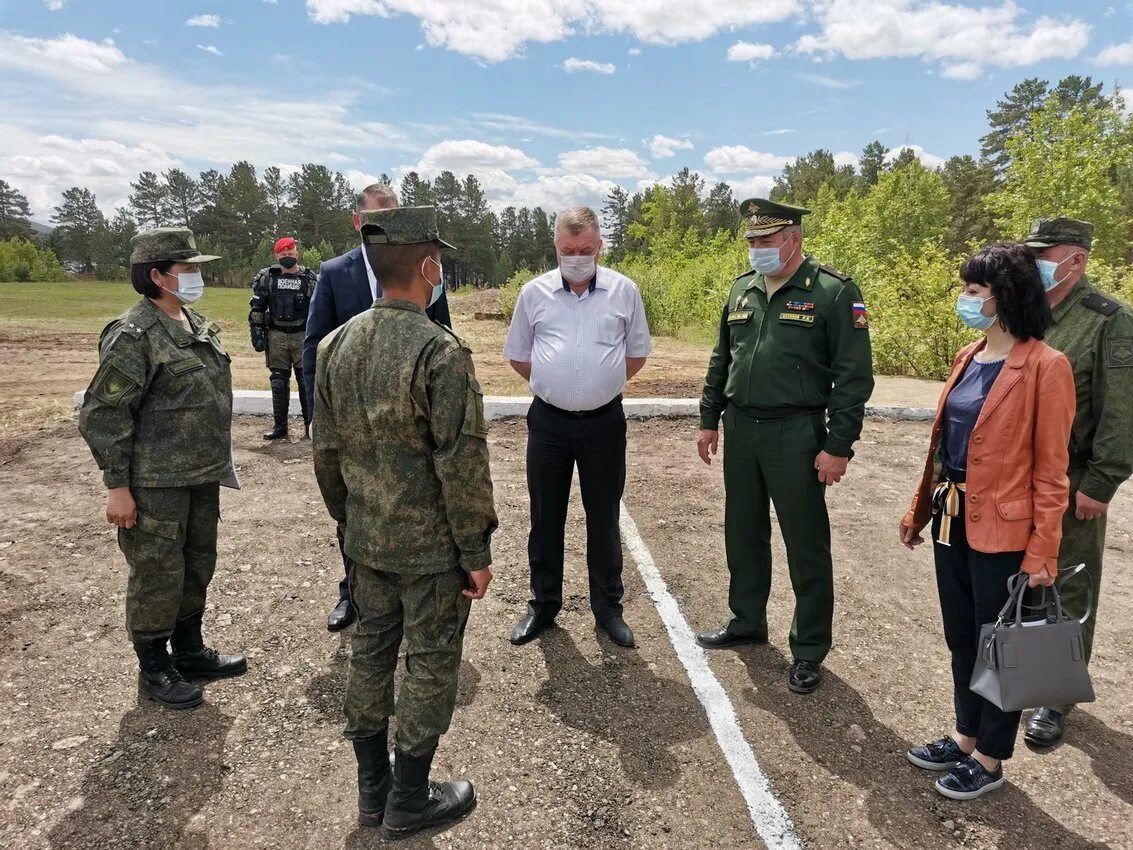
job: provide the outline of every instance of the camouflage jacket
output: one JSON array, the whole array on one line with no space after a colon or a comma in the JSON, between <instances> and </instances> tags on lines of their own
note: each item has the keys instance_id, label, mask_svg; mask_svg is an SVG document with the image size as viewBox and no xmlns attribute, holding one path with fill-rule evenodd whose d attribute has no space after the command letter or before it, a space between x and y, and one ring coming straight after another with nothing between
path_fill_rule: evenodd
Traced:
<instances>
[{"instance_id":1,"label":"camouflage jacket","mask_svg":"<svg viewBox=\"0 0 1133 850\"><path fill-rule=\"evenodd\" d=\"M1065 354L1073 369L1076 388L1077 408L1070 441L1070 468L1085 467L1087 471L1079 488L1084 494L1101 502L1109 502L1122 482L1133 473L1133 369L1133 310L1118 300L1099 291L1083 278L1052 311L1054 321L1045 338L1047 343Z\"/></svg>"},{"instance_id":2,"label":"camouflage jacket","mask_svg":"<svg viewBox=\"0 0 1133 850\"><path fill-rule=\"evenodd\" d=\"M470 352L451 331L430 321L421 309L406 301L382 298L370 309L329 334L319 345L314 400L313 452L316 476L329 514L345 528L345 553L353 560L385 571L407 574L439 573L458 565L469 572L491 564L490 539L497 525L486 438L488 431Z\"/></svg>"},{"instance_id":3,"label":"camouflage jacket","mask_svg":"<svg viewBox=\"0 0 1133 850\"><path fill-rule=\"evenodd\" d=\"M186 308L192 332L145 298L103 330L100 341L100 366L86 392L79 416L79 428L102 472L106 487L182 487L217 481L234 482L231 441L232 393L230 358L217 339L218 326Z\"/></svg>"}]
</instances>

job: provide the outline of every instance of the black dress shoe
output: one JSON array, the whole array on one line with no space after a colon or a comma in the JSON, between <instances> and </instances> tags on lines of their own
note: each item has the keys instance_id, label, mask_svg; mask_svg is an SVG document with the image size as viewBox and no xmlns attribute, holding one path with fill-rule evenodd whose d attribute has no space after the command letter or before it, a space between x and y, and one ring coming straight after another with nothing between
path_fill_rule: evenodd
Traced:
<instances>
[{"instance_id":1,"label":"black dress shoe","mask_svg":"<svg viewBox=\"0 0 1133 850\"><path fill-rule=\"evenodd\" d=\"M748 644L763 645L768 643L768 637L740 636L730 633L727 627L722 627L715 630L697 634L696 641L701 647L712 649L719 649Z\"/></svg>"},{"instance_id":2,"label":"black dress shoe","mask_svg":"<svg viewBox=\"0 0 1133 850\"><path fill-rule=\"evenodd\" d=\"M1038 708L1026 724L1025 733L1025 740L1032 744L1042 747L1052 746L1060 740L1063 734L1064 715L1057 711L1047 708Z\"/></svg>"},{"instance_id":3,"label":"black dress shoe","mask_svg":"<svg viewBox=\"0 0 1133 850\"><path fill-rule=\"evenodd\" d=\"M615 616L602 621L597 624L600 628L606 631L612 641L617 645L631 648L635 647L635 639L631 629L621 616Z\"/></svg>"},{"instance_id":4,"label":"black dress shoe","mask_svg":"<svg viewBox=\"0 0 1133 850\"><path fill-rule=\"evenodd\" d=\"M789 670L788 686L791 691L802 694L811 693L819 687L822 679L822 674L820 664L816 662L795 659Z\"/></svg>"},{"instance_id":5,"label":"black dress shoe","mask_svg":"<svg viewBox=\"0 0 1133 850\"><path fill-rule=\"evenodd\" d=\"M346 628L355 621L357 615L354 607L349 599L342 599L327 617L327 625L328 631L334 632L342 630Z\"/></svg>"},{"instance_id":6,"label":"black dress shoe","mask_svg":"<svg viewBox=\"0 0 1133 850\"><path fill-rule=\"evenodd\" d=\"M276 424L273 428L273 429L263 434L263 439L266 441L272 441L288 437L288 428L286 424Z\"/></svg>"},{"instance_id":7,"label":"black dress shoe","mask_svg":"<svg viewBox=\"0 0 1133 850\"><path fill-rule=\"evenodd\" d=\"M510 637L511 644L521 645L531 641L541 632L553 624L553 619L548 620L536 614L528 612L515 626Z\"/></svg>"}]
</instances>

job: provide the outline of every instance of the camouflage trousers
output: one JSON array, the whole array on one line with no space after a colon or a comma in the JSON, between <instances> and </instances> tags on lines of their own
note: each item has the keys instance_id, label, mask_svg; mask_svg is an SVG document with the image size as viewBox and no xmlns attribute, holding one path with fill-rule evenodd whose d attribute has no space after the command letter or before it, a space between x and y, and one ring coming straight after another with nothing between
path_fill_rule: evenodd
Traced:
<instances>
[{"instance_id":1,"label":"camouflage trousers","mask_svg":"<svg viewBox=\"0 0 1133 850\"><path fill-rule=\"evenodd\" d=\"M448 731L456 699L463 640L471 603L460 591L468 587L466 573L458 567L442 573L423 575L400 575L352 562L349 569L350 593L359 617L353 637L344 706L346 720L345 737L352 740L365 738L387 729L390 716L397 718L396 748L409 755L423 755L435 749L441 735ZM395 675L402 638L405 642L405 674L395 699Z\"/></svg>"},{"instance_id":2,"label":"camouflage trousers","mask_svg":"<svg viewBox=\"0 0 1133 850\"><path fill-rule=\"evenodd\" d=\"M265 353L265 361L269 370L281 370L290 374L292 369L302 369L302 353L304 337L304 331L286 332L269 328L267 335L267 345Z\"/></svg>"},{"instance_id":3,"label":"camouflage trousers","mask_svg":"<svg viewBox=\"0 0 1133 850\"><path fill-rule=\"evenodd\" d=\"M1086 521L1076 519L1076 494L1086 472L1085 468L1073 468L1069 470L1070 482L1070 505L1063 518L1062 528L1063 534L1059 555L1059 570L1085 563L1085 570L1065 585L1061 594L1064 612L1070 617L1079 618L1085 615L1092 594L1092 609L1088 618L1082 625L1082 635L1087 663L1091 657L1097 612L1100 600L1103 558L1108 515L1103 514L1097 519ZM1063 714L1068 713L1074 706L1055 707Z\"/></svg>"},{"instance_id":4,"label":"camouflage trousers","mask_svg":"<svg viewBox=\"0 0 1133 850\"><path fill-rule=\"evenodd\" d=\"M207 588L213 576L217 558L217 537L219 514L219 482L176 488L130 488L137 505L137 521L132 529L118 529L118 542L129 566L126 605L126 628L131 641L170 637L177 621L204 611Z\"/></svg>"}]
</instances>

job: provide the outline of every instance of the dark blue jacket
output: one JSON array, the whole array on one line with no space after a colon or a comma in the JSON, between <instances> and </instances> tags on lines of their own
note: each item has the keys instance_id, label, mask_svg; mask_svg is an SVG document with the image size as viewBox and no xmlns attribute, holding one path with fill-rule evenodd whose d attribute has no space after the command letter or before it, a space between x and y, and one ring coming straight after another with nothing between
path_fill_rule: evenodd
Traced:
<instances>
[{"instance_id":1,"label":"dark blue jacket","mask_svg":"<svg viewBox=\"0 0 1133 850\"><path fill-rule=\"evenodd\" d=\"M317 347L325 336L357 315L372 307L373 303L362 248L357 247L343 255L327 260L322 264L307 320L303 351L303 387L313 411ZM437 302L426 311L433 321L451 327L451 323L447 295L443 294ZM379 281L378 298L382 294Z\"/></svg>"}]
</instances>

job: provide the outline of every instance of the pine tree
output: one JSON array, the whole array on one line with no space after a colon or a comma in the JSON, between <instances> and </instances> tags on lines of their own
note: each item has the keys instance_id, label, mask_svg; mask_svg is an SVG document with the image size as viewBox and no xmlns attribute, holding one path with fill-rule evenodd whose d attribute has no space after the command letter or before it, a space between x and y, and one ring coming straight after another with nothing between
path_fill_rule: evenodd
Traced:
<instances>
[{"instance_id":1,"label":"pine tree","mask_svg":"<svg viewBox=\"0 0 1133 850\"><path fill-rule=\"evenodd\" d=\"M775 178L775 185L770 194L772 200L798 205L806 205L815 199L822 184L829 184L836 197L841 199L853 189L855 181L854 169L852 165L837 166L832 153L827 150L819 149L804 156L784 167L783 174Z\"/></svg>"},{"instance_id":2,"label":"pine tree","mask_svg":"<svg viewBox=\"0 0 1133 850\"><path fill-rule=\"evenodd\" d=\"M428 182L421 179L418 173L413 170L404 175L401 182L400 201L402 206L425 206L433 204L432 190Z\"/></svg>"},{"instance_id":3,"label":"pine tree","mask_svg":"<svg viewBox=\"0 0 1133 850\"><path fill-rule=\"evenodd\" d=\"M78 263L84 272L93 272L93 243L94 237L99 228L105 226L105 218L97 206L95 195L85 188L73 187L62 192L62 203L54 208L52 223L56 225L57 243L62 253L62 258Z\"/></svg>"},{"instance_id":4,"label":"pine tree","mask_svg":"<svg viewBox=\"0 0 1133 850\"><path fill-rule=\"evenodd\" d=\"M137 231L137 224L127 209L118 208L113 219L109 221L103 220L96 229L92 237L92 257L100 278L112 280L124 279L129 274L131 247L131 239Z\"/></svg>"},{"instance_id":5,"label":"pine tree","mask_svg":"<svg viewBox=\"0 0 1133 850\"><path fill-rule=\"evenodd\" d=\"M703 235L705 224L701 206L705 183L702 176L685 166L673 177L669 191L672 196L672 231L675 238L684 239L691 237L697 238Z\"/></svg>"},{"instance_id":6,"label":"pine tree","mask_svg":"<svg viewBox=\"0 0 1133 850\"><path fill-rule=\"evenodd\" d=\"M277 237L283 235L290 227L288 203L288 189L287 182L282 176L280 169L276 166L271 166L263 170L262 181L269 211L269 231Z\"/></svg>"},{"instance_id":7,"label":"pine tree","mask_svg":"<svg viewBox=\"0 0 1133 850\"><path fill-rule=\"evenodd\" d=\"M134 217L142 228L163 226L166 222L167 186L154 171L143 171L138 175L138 179L130 184L132 191L129 201Z\"/></svg>"},{"instance_id":8,"label":"pine tree","mask_svg":"<svg viewBox=\"0 0 1133 850\"><path fill-rule=\"evenodd\" d=\"M1035 78L1028 78L1017 84L1002 100L998 101L994 110L988 110L987 117L991 129L981 140L981 156L995 168L997 174L1001 174L1008 165L1009 159L1006 149L1007 140L1020 133L1029 133L1031 115L1043 107L1049 94L1049 82Z\"/></svg>"},{"instance_id":9,"label":"pine tree","mask_svg":"<svg viewBox=\"0 0 1133 850\"><path fill-rule=\"evenodd\" d=\"M859 179L863 187L875 186L885 166L885 159L890 150L877 139L864 146L859 162Z\"/></svg>"},{"instance_id":10,"label":"pine tree","mask_svg":"<svg viewBox=\"0 0 1133 850\"><path fill-rule=\"evenodd\" d=\"M718 182L712 188L704 205L705 232L710 237L720 232L726 232L733 236L736 234L739 222L738 204L734 197L731 187L726 183Z\"/></svg>"},{"instance_id":11,"label":"pine tree","mask_svg":"<svg viewBox=\"0 0 1133 850\"><path fill-rule=\"evenodd\" d=\"M608 195L606 203L601 210L604 229L607 235L605 240L606 244L607 261L611 263L620 263L625 259L628 235L630 195L621 186L615 186Z\"/></svg>"},{"instance_id":12,"label":"pine tree","mask_svg":"<svg viewBox=\"0 0 1133 850\"><path fill-rule=\"evenodd\" d=\"M28 200L22 193L3 180L0 180L0 241L15 238L22 238L30 241L34 239L35 233L30 224L30 218L31 212Z\"/></svg>"},{"instance_id":13,"label":"pine tree","mask_svg":"<svg viewBox=\"0 0 1133 850\"><path fill-rule=\"evenodd\" d=\"M195 217L201 203L200 189L196 181L181 169L171 169L163 174L167 207L167 219L170 224L193 228L195 221Z\"/></svg>"},{"instance_id":14,"label":"pine tree","mask_svg":"<svg viewBox=\"0 0 1133 850\"><path fill-rule=\"evenodd\" d=\"M996 177L994 167L987 161L978 162L969 155L951 157L940 170L941 177L949 194L951 210L945 222L944 246L949 252L956 255L967 253L973 245L983 246L995 240L997 233L994 216L985 203L984 198L996 189Z\"/></svg>"}]
</instances>

